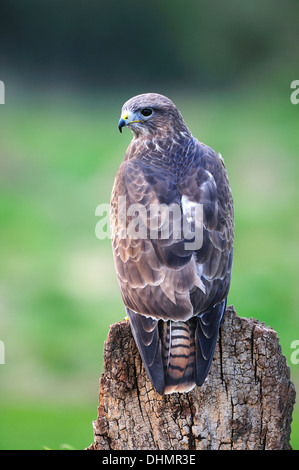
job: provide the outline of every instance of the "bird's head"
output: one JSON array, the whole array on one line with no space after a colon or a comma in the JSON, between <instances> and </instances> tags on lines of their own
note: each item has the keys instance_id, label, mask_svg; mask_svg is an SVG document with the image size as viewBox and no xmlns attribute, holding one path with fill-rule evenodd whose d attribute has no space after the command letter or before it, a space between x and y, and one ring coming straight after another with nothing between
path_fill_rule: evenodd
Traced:
<instances>
[{"instance_id":1,"label":"bird's head","mask_svg":"<svg viewBox=\"0 0 299 470\"><path fill-rule=\"evenodd\" d=\"M173 132L177 128L189 132L180 113L172 101L168 98L162 95L154 93L148 93L144 94L138 95L129 100L123 105L119 122L118 127L121 133L124 126L128 126L137 138L141 134L156 134L159 130L163 129L163 133L168 130Z\"/></svg>"}]
</instances>

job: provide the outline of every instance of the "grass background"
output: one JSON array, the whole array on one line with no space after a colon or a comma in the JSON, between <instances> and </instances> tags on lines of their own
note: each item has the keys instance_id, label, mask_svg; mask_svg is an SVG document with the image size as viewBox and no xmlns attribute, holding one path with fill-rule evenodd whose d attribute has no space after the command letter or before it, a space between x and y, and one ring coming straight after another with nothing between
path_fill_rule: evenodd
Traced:
<instances>
[{"instance_id":1,"label":"grass background","mask_svg":"<svg viewBox=\"0 0 299 470\"><path fill-rule=\"evenodd\" d=\"M5 344L5 365L0 365L0 449L61 449L64 444L81 450L93 441L92 420L96 418L98 399L98 379L102 371L102 351L110 323L123 319L124 311L114 271L110 240L98 240L95 235L97 204L109 202L113 181L131 136L129 131L119 134L117 127L121 105L133 95L145 91L157 91L168 95L177 104L194 135L223 155L234 195L236 227L233 276L228 302L234 304L239 316L254 317L273 327L278 333L283 351L291 368L291 375L296 387L299 381L299 365L291 363L291 342L299 339L297 315L298 307L298 169L298 131L299 107L290 103L290 80L269 81L263 76L264 84L247 83L242 87L203 93L175 90L121 90L99 94L82 94L69 90L25 91L16 87L9 90L5 105L0 107L0 212L1 228L0 301L1 323L0 338ZM299 410L296 405L292 429L292 446L299 450Z\"/></svg>"}]
</instances>

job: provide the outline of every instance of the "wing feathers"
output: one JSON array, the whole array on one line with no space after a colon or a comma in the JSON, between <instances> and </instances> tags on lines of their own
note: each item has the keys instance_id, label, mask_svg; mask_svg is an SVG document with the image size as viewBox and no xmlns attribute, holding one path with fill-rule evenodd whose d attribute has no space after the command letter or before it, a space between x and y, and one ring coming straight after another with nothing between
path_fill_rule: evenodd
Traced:
<instances>
[{"instance_id":1,"label":"wing feathers","mask_svg":"<svg viewBox=\"0 0 299 470\"><path fill-rule=\"evenodd\" d=\"M219 329L224 312L231 277L234 229L232 197L224 164L212 150L193 139L184 148L189 154L174 154L167 165L163 163L165 148L151 159L151 152L157 152L150 140L145 155L138 153L138 139L133 142L134 154L141 157L130 158L130 151L120 168L114 186L111 202L111 232L115 265L123 299L130 321L134 337L149 377L159 394L190 390L195 384L201 385L205 379L212 361ZM196 249L188 249L190 229L196 222L195 209L198 204L202 205L202 222L203 236L202 245ZM168 236L163 237L165 215L172 204L181 204L180 223L182 229L184 217L190 225L188 236L182 231L178 239L175 217L169 217ZM132 209L132 204L142 205L139 215L140 226L145 229L146 237L140 238L126 229L136 216L137 206ZM119 213L118 197L125 198L126 217ZM165 204L155 216L154 221L150 220L151 206ZM153 226L158 236L152 237Z\"/></svg>"},{"instance_id":2,"label":"wing feathers","mask_svg":"<svg viewBox=\"0 0 299 470\"><path fill-rule=\"evenodd\" d=\"M133 335L141 356L143 362L150 379L158 392L162 395L165 387L163 363L162 361L161 346L158 327L158 321L143 316L135 313L128 308L126 309L129 319Z\"/></svg>"},{"instance_id":3,"label":"wing feathers","mask_svg":"<svg viewBox=\"0 0 299 470\"><path fill-rule=\"evenodd\" d=\"M198 386L202 385L208 373L213 358L220 326L225 311L226 303L226 298L220 304L216 305L202 315L197 317L196 338L196 358L195 381Z\"/></svg>"}]
</instances>

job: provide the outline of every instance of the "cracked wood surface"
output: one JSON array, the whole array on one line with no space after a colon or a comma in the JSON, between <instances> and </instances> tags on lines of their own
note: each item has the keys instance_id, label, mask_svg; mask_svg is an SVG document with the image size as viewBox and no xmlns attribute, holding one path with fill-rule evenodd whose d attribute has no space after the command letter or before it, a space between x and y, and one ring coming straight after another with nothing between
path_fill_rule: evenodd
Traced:
<instances>
[{"instance_id":1,"label":"cracked wood surface","mask_svg":"<svg viewBox=\"0 0 299 470\"><path fill-rule=\"evenodd\" d=\"M100 380L98 417L94 424L94 442L89 449L94 450L188 450L215 449L286 450L290 448L289 444L293 406L295 401L295 390L285 358L282 354L276 331L253 319L239 318L232 305L227 309L220 333L211 369L203 386L194 388L191 392L161 396L154 390L143 366L131 332L129 323L124 321L111 325L104 349L104 372Z\"/></svg>"}]
</instances>

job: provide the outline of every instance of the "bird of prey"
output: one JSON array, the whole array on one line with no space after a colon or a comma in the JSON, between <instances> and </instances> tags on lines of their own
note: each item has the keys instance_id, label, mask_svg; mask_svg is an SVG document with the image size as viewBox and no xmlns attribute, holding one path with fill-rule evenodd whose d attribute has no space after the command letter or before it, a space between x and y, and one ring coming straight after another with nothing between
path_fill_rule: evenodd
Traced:
<instances>
[{"instance_id":1,"label":"bird of prey","mask_svg":"<svg viewBox=\"0 0 299 470\"><path fill-rule=\"evenodd\" d=\"M232 195L225 166L221 155L196 139L186 125L179 111L171 100L161 94L147 93L130 98L123 106L119 123L119 130L126 126L133 132L133 137L117 173L112 191L110 217L112 243L115 266L122 297L135 341L150 380L159 394L190 391L195 385L201 386L207 377L214 354L219 330L225 311L232 269L234 234L234 212ZM162 236L163 210L176 205L179 209L179 223L186 219L190 228L178 233L177 216L168 218L168 237ZM154 221L156 233L150 230L152 206L162 208ZM201 243L195 243L195 232L196 218L201 218ZM136 230L127 230L132 222Z\"/></svg>"}]
</instances>

